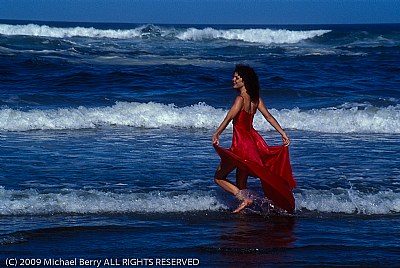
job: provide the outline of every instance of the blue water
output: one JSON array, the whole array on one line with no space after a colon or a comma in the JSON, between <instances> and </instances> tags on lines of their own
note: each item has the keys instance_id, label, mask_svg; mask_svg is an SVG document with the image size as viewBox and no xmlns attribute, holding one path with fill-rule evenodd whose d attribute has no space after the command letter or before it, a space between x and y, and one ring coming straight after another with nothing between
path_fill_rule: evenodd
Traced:
<instances>
[{"instance_id":1,"label":"blue water","mask_svg":"<svg viewBox=\"0 0 400 268\"><path fill-rule=\"evenodd\" d=\"M76 258L103 261L111 259L121 263L125 259L132 259L131 266L161 259L196 259L201 267L270 267L351 266L396 267L400 259L400 110L400 25L302 25L298 26L248 25L146 25L0 21L0 263L5 266L7 260L28 258L66 260ZM212 179L219 160L211 145L211 137L233 102L236 94L231 87L232 74L236 63L251 64L259 74L264 102L292 139L290 153L293 171L298 184L295 189L296 209L293 215L281 214L254 206L238 215L230 214L238 202L215 185ZM282 143L279 135L257 113L254 126L271 145ZM221 144L228 148L231 141L231 125L221 136ZM261 193L259 182L251 178L248 186L254 192Z\"/></svg>"}]
</instances>

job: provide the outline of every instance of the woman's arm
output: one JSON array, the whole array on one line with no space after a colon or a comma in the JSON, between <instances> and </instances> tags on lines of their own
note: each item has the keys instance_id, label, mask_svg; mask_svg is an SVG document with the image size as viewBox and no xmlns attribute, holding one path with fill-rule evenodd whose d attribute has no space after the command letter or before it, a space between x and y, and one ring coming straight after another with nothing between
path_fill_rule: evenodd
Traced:
<instances>
[{"instance_id":1,"label":"woman's arm","mask_svg":"<svg viewBox=\"0 0 400 268\"><path fill-rule=\"evenodd\" d=\"M219 135L222 133L233 118L239 113L243 106L244 101L242 97L238 96L227 114L225 118L220 125L213 136L212 137L212 143L218 145L219 145Z\"/></svg>"},{"instance_id":2,"label":"woman's arm","mask_svg":"<svg viewBox=\"0 0 400 268\"><path fill-rule=\"evenodd\" d=\"M259 98L259 102L258 109L262 114L267 121L282 135L283 143L284 141L284 146L289 146L290 142L290 141L286 134L278 122L270 113L263 102L261 98Z\"/></svg>"}]
</instances>

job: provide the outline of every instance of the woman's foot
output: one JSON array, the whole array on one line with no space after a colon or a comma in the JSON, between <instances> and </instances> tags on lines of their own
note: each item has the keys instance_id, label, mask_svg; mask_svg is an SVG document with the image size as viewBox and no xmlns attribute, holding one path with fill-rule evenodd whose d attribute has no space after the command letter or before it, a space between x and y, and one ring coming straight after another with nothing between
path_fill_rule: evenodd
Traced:
<instances>
[{"instance_id":1,"label":"woman's foot","mask_svg":"<svg viewBox=\"0 0 400 268\"><path fill-rule=\"evenodd\" d=\"M244 199L242 203L233 211L233 213L237 213L241 211L247 207L253 204L253 200L249 199Z\"/></svg>"},{"instance_id":2,"label":"woman's foot","mask_svg":"<svg viewBox=\"0 0 400 268\"><path fill-rule=\"evenodd\" d=\"M244 189L245 190L239 190L234 196L240 200L241 200L241 204L233 211L233 213L237 213L241 211L247 207L253 204L253 200L248 190Z\"/></svg>"}]
</instances>

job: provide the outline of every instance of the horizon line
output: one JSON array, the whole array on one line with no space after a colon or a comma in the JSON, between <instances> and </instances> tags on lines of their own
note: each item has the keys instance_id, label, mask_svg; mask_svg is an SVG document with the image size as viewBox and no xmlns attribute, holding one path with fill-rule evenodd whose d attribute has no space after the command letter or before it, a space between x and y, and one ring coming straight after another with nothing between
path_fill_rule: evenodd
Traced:
<instances>
[{"instance_id":1,"label":"horizon line","mask_svg":"<svg viewBox=\"0 0 400 268\"><path fill-rule=\"evenodd\" d=\"M90 21L85 21L51 20L45 20L39 19L41 20L23 19L0 19L0 22L8 21L11 22L35 22L52 23L50 22L57 23L73 23L77 24L81 23L90 24L90 23L95 24L125 24L148 25L206 25L210 25L233 26L237 25L248 26L269 26L267 25L274 26L306 26L329 25L347 25L351 26L351 25L355 26L360 25L393 25L400 24L400 22L382 22L360 23L171 23L149 22L118 22L114 21L112 22Z\"/></svg>"}]
</instances>

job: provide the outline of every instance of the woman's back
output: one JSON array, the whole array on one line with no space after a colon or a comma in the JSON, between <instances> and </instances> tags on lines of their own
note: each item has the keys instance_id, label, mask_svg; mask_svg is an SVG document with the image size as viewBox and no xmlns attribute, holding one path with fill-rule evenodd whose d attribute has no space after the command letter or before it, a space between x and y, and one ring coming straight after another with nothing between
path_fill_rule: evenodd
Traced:
<instances>
[{"instance_id":1,"label":"woman's back","mask_svg":"<svg viewBox=\"0 0 400 268\"><path fill-rule=\"evenodd\" d=\"M251 102L250 96L243 96L241 95L244 101L242 109L243 110L250 114L254 114L257 111L259 102L258 99L256 102L252 101Z\"/></svg>"}]
</instances>

